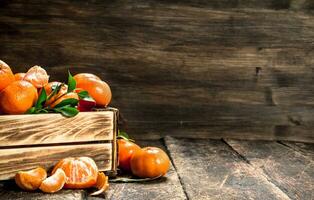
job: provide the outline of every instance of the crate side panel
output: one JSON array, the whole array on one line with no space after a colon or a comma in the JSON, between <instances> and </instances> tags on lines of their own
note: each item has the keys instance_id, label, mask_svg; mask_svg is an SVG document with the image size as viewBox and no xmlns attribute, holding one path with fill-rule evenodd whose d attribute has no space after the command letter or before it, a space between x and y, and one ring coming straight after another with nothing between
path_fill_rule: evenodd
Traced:
<instances>
[{"instance_id":1,"label":"crate side panel","mask_svg":"<svg viewBox=\"0 0 314 200\"><path fill-rule=\"evenodd\" d=\"M83 112L72 118L66 118L59 114L49 114L27 115L0 115L0 147L14 146L19 145L33 145L40 144L67 143L109 140L113 140L114 118L114 111L108 110L109 111L93 112Z\"/></svg>"},{"instance_id":2,"label":"crate side panel","mask_svg":"<svg viewBox=\"0 0 314 200\"><path fill-rule=\"evenodd\" d=\"M112 147L111 143L100 143L98 144L91 144L69 145L58 146L36 147L22 148L0 149L0 180L5 180L13 178L15 174L19 171L32 169L36 167L41 166L45 168L50 172L49 170L60 160L67 157L72 157L87 156L93 158L101 171L112 171Z\"/></svg>"}]
</instances>

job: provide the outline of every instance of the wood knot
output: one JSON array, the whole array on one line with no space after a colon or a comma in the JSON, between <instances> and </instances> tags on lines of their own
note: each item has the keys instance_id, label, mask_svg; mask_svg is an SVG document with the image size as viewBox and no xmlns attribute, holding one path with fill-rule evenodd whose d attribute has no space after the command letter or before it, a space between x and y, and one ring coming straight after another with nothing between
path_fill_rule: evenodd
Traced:
<instances>
[{"instance_id":1,"label":"wood knot","mask_svg":"<svg viewBox=\"0 0 314 200\"><path fill-rule=\"evenodd\" d=\"M256 67L255 70L255 75L258 76L260 71L263 69L260 67Z\"/></svg>"}]
</instances>

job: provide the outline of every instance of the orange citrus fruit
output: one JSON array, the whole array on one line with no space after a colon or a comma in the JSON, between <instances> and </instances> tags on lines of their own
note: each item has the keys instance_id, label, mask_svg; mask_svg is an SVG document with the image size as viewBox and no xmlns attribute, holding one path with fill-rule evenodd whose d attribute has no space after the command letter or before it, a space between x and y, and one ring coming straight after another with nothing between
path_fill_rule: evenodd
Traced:
<instances>
[{"instance_id":1,"label":"orange citrus fruit","mask_svg":"<svg viewBox=\"0 0 314 200\"><path fill-rule=\"evenodd\" d=\"M17 73L15 74L14 74L16 82L18 80L23 80L25 76L25 73Z\"/></svg>"},{"instance_id":2,"label":"orange citrus fruit","mask_svg":"<svg viewBox=\"0 0 314 200\"><path fill-rule=\"evenodd\" d=\"M66 177L65 172L61 169L57 169L54 174L44 180L41 184L39 188L42 191L46 193L54 193L62 189L66 181Z\"/></svg>"},{"instance_id":3,"label":"orange citrus fruit","mask_svg":"<svg viewBox=\"0 0 314 200\"><path fill-rule=\"evenodd\" d=\"M132 156L135 152L136 151L141 149L138 145L130 141L123 139L119 139L117 140L118 144L118 150L119 164L119 168L120 168L126 171L131 171L130 161Z\"/></svg>"},{"instance_id":4,"label":"orange citrus fruit","mask_svg":"<svg viewBox=\"0 0 314 200\"><path fill-rule=\"evenodd\" d=\"M39 66L33 66L33 67L29 69L25 75L24 80L28 81L33 84L36 88L40 88L46 86L44 85L48 84L49 77L44 69Z\"/></svg>"},{"instance_id":5,"label":"orange citrus fruit","mask_svg":"<svg viewBox=\"0 0 314 200\"><path fill-rule=\"evenodd\" d=\"M3 90L1 91L0 96L0 108L4 113L9 114L21 114L25 113L28 109L32 107L35 102L36 102L38 97L37 90L32 84L26 81L21 80L19 81L15 81L9 85Z\"/></svg>"},{"instance_id":6,"label":"orange citrus fruit","mask_svg":"<svg viewBox=\"0 0 314 200\"><path fill-rule=\"evenodd\" d=\"M62 102L64 100L72 98L79 100L78 94L74 92L70 92L68 93L67 93L63 95L56 100L52 103L50 105L51 108L53 108L58 104Z\"/></svg>"},{"instance_id":7,"label":"orange citrus fruit","mask_svg":"<svg viewBox=\"0 0 314 200\"><path fill-rule=\"evenodd\" d=\"M95 100L97 105L100 106L106 106L110 103L112 96L111 90L108 84L105 82L101 80L93 78L84 78L86 79L81 79L77 81L77 83L76 87L87 91L91 97ZM74 77L76 81L77 78Z\"/></svg>"},{"instance_id":8,"label":"orange citrus fruit","mask_svg":"<svg viewBox=\"0 0 314 200\"><path fill-rule=\"evenodd\" d=\"M81 73L77 74L74 76L73 77L76 81L77 84L80 84L82 80L83 82L87 79L91 79L90 78L94 79L101 80L99 77L93 74L89 73Z\"/></svg>"},{"instance_id":9,"label":"orange citrus fruit","mask_svg":"<svg viewBox=\"0 0 314 200\"><path fill-rule=\"evenodd\" d=\"M0 60L0 91L2 90L15 80L14 74L13 73L10 67L4 62Z\"/></svg>"},{"instance_id":10,"label":"orange citrus fruit","mask_svg":"<svg viewBox=\"0 0 314 200\"><path fill-rule=\"evenodd\" d=\"M66 179L65 188L81 188L79 189L93 187L97 182L98 172L98 168L94 160L88 157L80 157L76 158L70 157L61 160L57 163L53 169L52 173L54 174L55 173L57 169L61 168L65 173L67 178Z\"/></svg>"},{"instance_id":11,"label":"orange citrus fruit","mask_svg":"<svg viewBox=\"0 0 314 200\"><path fill-rule=\"evenodd\" d=\"M46 179L47 175L46 170L40 167L37 168L32 170L26 171L22 171L18 172L15 176L15 181L18 186L22 189L24 190L31 191L35 190L39 188L43 180Z\"/></svg>"},{"instance_id":12,"label":"orange citrus fruit","mask_svg":"<svg viewBox=\"0 0 314 200\"><path fill-rule=\"evenodd\" d=\"M45 84L44 89L45 89L47 96L50 98L46 100L45 106L51 105L54 102L59 98L65 94L67 93L67 89L68 89L67 85L63 84L60 89L56 94L50 97L50 95L52 95L53 89L55 87L57 87L62 84L62 83L54 81L55 82L49 82L46 86Z\"/></svg>"},{"instance_id":13,"label":"orange citrus fruit","mask_svg":"<svg viewBox=\"0 0 314 200\"><path fill-rule=\"evenodd\" d=\"M133 174L139 177L144 178L153 178L165 175L169 169L170 165L170 161L169 158L165 152L159 148L155 147L145 147L147 148L142 148L142 149L135 152L132 157L130 162L131 164L131 169Z\"/></svg>"}]
</instances>

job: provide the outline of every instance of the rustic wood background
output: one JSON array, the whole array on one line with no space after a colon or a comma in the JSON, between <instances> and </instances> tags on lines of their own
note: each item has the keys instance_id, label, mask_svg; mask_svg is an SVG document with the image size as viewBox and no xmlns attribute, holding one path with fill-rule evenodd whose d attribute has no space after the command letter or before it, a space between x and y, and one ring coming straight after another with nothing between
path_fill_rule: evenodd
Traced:
<instances>
[{"instance_id":1,"label":"rustic wood background","mask_svg":"<svg viewBox=\"0 0 314 200\"><path fill-rule=\"evenodd\" d=\"M113 100L111 105L120 108L123 129L138 138L158 138L165 135L193 137L264 139L284 139L302 141L314 141L313 129L314 111L314 0L173 0L97 1L93 0L82 1L0 0L0 58L12 66L15 72L24 71L36 64L45 67L51 76L51 80L65 80L68 68L72 73L87 72L96 73L111 85L113 93Z\"/></svg>"}]
</instances>

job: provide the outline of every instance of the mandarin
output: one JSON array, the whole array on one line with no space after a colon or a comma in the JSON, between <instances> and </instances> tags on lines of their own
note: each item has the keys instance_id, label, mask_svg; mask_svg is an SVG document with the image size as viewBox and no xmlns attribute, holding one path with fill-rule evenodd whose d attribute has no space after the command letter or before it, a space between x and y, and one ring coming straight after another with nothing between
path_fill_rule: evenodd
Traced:
<instances>
[{"instance_id":1,"label":"mandarin","mask_svg":"<svg viewBox=\"0 0 314 200\"><path fill-rule=\"evenodd\" d=\"M25 76L26 73L18 73L14 74L14 76L16 81L19 80L23 80Z\"/></svg>"},{"instance_id":2,"label":"mandarin","mask_svg":"<svg viewBox=\"0 0 314 200\"><path fill-rule=\"evenodd\" d=\"M54 193L62 189L66 181L66 177L65 172L61 169L57 169L54 174L44 180L41 184L39 188L42 191L46 193Z\"/></svg>"},{"instance_id":3,"label":"mandarin","mask_svg":"<svg viewBox=\"0 0 314 200\"><path fill-rule=\"evenodd\" d=\"M49 78L46 71L42 68L39 66L33 66L33 67L29 69L25 75L24 80L28 81L33 84L36 88L41 88L48 84Z\"/></svg>"},{"instance_id":4,"label":"mandarin","mask_svg":"<svg viewBox=\"0 0 314 200\"><path fill-rule=\"evenodd\" d=\"M58 162L53 169L52 174L54 174L57 170L61 168L65 173L67 178L66 177L66 182L64 186L66 188L78 189L87 188L95 186L97 182L98 172L98 168L94 160L88 157L80 157L76 158L72 157L68 157L68 158L63 159Z\"/></svg>"},{"instance_id":5,"label":"mandarin","mask_svg":"<svg viewBox=\"0 0 314 200\"><path fill-rule=\"evenodd\" d=\"M39 167L37 168L32 170L26 171L22 171L18 172L15 176L15 181L16 183L20 188L24 190L31 191L35 190L39 188L43 180L46 179L47 175L46 170L41 167Z\"/></svg>"},{"instance_id":6,"label":"mandarin","mask_svg":"<svg viewBox=\"0 0 314 200\"><path fill-rule=\"evenodd\" d=\"M46 86L45 84L44 88L48 97L47 102L46 100L45 106L51 105L54 102L59 98L65 94L67 93L67 89L68 89L67 85L63 84L63 85L61 85L62 83L60 82L55 81L53 82L49 82ZM53 88L60 86L61 86L59 91L55 94L52 97Z\"/></svg>"},{"instance_id":7,"label":"mandarin","mask_svg":"<svg viewBox=\"0 0 314 200\"><path fill-rule=\"evenodd\" d=\"M82 79L78 81L76 79L78 79L74 77L76 81L77 81L76 87L87 91L91 97L95 100L97 105L100 106L106 106L110 103L112 96L111 90L108 84L105 82L101 80L93 78L90 78Z\"/></svg>"},{"instance_id":8,"label":"mandarin","mask_svg":"<svg viewBox=\"0 0 314 200\"><path fill-rule=\"evenodd\" d=\"M136 151L141 149L138 145L130 141L123 139L119 139L117 140L118 144L118 152L119 164L119 168L120 168L126 171L131 171L130 161L132 156L135 152Z\"/></svg>"},{"instance_id":9,"label":"mandarin","mask_svg":"<svg viewBox=\"0 0 314 200\"><path fill-rule=\"evenodd\" d=\"M1 60L0 61L0 91L4 89L6 87L11 83L15 81L15 78L13 73L11 69L6 63Z\"/></svg>"},{"instance_id":10,"label":"mandarin","mask_svg":"<svg viewBox=\"0 0 314 200\"><path fill-rule=\"evenodd\" d=\"M1 91L0 96L0 108L4 113L9 114L21 114L25 113L28 109L32 107L37 100L38 96L36 88L30 83L26 81L21 80L19 81L15 81L9 85L3 90Z\"/></svg>"},{"instance_id":11,"label":"mandarin","mask_svg":"<svg viewBox=\"0 0 314 200\"><path fill-rule=\"evenodd\" d=\"M93 74L89 73L78 73L80 74L76 74L76 75L72 77L76 80L77 85L79 82L80 84L82 80L83 82L87 79L93 78L94 79L101 80L99 77Z\"/></svg>"},{"instance_id":12,"label":"mandarin","mask_svg":"<svg viewBox=\"0 0 314 200\"><path fill-rule=\"evenodd\" d=\"M63 95L57 99L52 103L50 105L51 108L53 108L64 100L72 98L75 99L79 100L79 97L77 93L73 92L68 92L70 93L67 93Z\"/></svg>"},{"instance_id":13,"label":"mandarin","mask_svg":"<svg viewBox=\"0 0 314 200\"><path fill-rule=\"evenodd\" d=\"M169 158L165 152L159 148L155 147L145 147L140 150L136 151L133 155L130 162L131 166L132 173L137 176L143 178L154 178L165 175L169 169L170 165L170 161Z\"/></svg>"}]
</instances>

